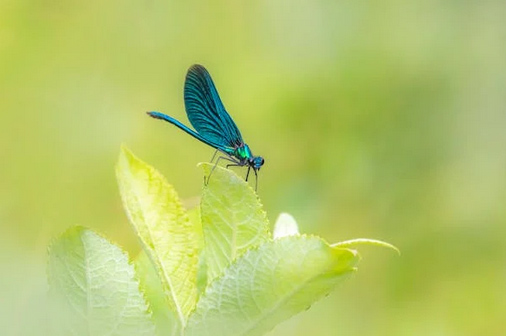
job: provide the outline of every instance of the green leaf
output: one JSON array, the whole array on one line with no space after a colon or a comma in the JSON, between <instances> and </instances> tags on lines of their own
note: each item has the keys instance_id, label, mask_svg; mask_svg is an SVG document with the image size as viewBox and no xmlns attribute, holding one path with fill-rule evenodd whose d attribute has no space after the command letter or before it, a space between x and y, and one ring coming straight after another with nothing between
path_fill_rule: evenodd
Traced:
<instances>
[{"instance_id":1,"label":"green leaf","mask_svg":"<svg viewBox=\"0 0 506 336\"><path fill-rule=\"evenodd\" d=\"M127 255L119 248L90 230L80 227L76 227L68 230L50 245L48 267L49 293L54 304L53 319L57 324L51 335L154 335L154 327L144 299L134 276L134 268L129 263Z\"/></svg>"},{"instance_id":2,"label":"green leaf","mask_svg":"<svg viewBox=\"0 0 506 336\"><path fill-rule=\"evenodd\" d=\"M202 229L200 211L200 207L197 206L188 210L188 215L190 220L198 229L197 235L198 239L199 253L199 259L196 283L199 295L204 291L207 284L207 266L203 248L204 248L204 243Z\"/></svg>"},{"instance_id":3,"label":"green leaf","mask_svg":"<svg viewBox=\"0 0 506 336\"><path fill-rule=\"evenodd\" d=\"M154 266L144 251L141 251L135 260L135 266L137 277L139 280L140 286L149 304L157 330L157 335L164 336L176 335L178 331L178 324L175 315L170 309L161 281Z\"/></svg>"},{"instance_id":4,"label":"green leaf","mask_svg":"<svg viewBox=\"0 0 506 336\"><path fill-rule=\"evenodd\" d=\"M186 331L187 336L249 336L262 335L282 321L308 308L316 301L329 293L341 281L355 271L354 267L360 258L354 250L331 247L319 237L301 235L282 238L262 244L256 249L247 252L227 269L222 276L216 279L209 287L198 303L195 312L190 317Z\"/></svg>"},{"instance_id":5,"label":"green leaf","mask_svg":"<svg viewBox=\"0 0 506 336\"><path fill-rule=\"evenodd\" d=\"M141 241L146 253L155 266L162 282L169 303L176 315L181 325L185 325L187 317L195 305L197 296L196 282L198 259L198 248L197 229L190 221L174 189L159 172L137 158L123 146L116 169L116 173L124 206L133 227Z\"/></svg>"},{"instance_id":6,"label":"green leaf","mask_svg":"<svg viewBox=\"0 0 506 336\"><path fill-rule=\"evenodd\" d=\"M267 218L261 204L252 188L240 177L232 171L212 164L203 163L202 166L207 177L212 172L207 185L204 189L201 201L201 218L205 244L204 250L208 272L208 282L219 276L228 265L247 250L260 244L270 238Z\"/></svg>"}]
</instances>

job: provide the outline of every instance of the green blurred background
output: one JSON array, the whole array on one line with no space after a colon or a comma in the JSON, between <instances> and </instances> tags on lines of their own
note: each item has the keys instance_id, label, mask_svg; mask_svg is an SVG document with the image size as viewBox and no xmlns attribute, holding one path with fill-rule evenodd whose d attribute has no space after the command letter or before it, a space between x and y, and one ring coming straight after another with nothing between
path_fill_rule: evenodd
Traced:
<instances>
[{"instance_id":1,"label":"green blurred background","mask_svg":"<svg viewBox=\"0 0 506 336\"><path fill-rule=\"evenodd\" d=\"M195 163L210 159L214 151L170 125L146 117L145 110L160 110L187 123L181 92L187 67L200 62L210 70L223 100L255 154L265 156L266 164L260 173L259 193L272 222L282 210L294 214L303 232L317 233L332 242L361 237L383 239L401 248L402 256L378 248L362 247L363 260L356 276L309 310L278 326L270 335L506 335L506 83L506 6L504 1L292 1L157 1L0 0L0 335L45 335L46 248L51 239L72 225L81 224L103 233L134 255L140 249L122 210L113 171L121 142L166 175L183 199L192 200L201 193L202 175Z\"/></svg>"}]
</instances>

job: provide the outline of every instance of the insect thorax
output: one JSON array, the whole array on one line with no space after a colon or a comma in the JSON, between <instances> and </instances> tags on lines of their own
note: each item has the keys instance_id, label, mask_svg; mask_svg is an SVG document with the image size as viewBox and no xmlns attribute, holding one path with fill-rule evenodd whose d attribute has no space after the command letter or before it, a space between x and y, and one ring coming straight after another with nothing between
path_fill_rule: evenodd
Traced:
<instances>
[{"instance_id":1,"label":"insect thorax","mask_svg":"<svg viewBox=\"0 0 506 336\"><path fill-rule=\"evenodd\" d=\"M235 152L235 156L240 160L242 161L246 161L253 156L253 155L248 145L246 144L236 148Z\"/></svg>"}]
</instances>

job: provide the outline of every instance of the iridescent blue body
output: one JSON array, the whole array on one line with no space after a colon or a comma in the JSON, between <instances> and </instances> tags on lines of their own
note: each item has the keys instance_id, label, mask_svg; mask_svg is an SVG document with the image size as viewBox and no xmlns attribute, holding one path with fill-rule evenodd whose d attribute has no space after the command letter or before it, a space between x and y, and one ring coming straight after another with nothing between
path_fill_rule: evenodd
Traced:
<instances>
[{"instance_id":1,"label":"iridescent blue body","mask_svg":"<svg viewBox=\"0 0 506 336\"><path fill-rule=\"evenodd\" d=\"M226 155L218 157L217 164L221 158L233 162L226 166L248 166L246 180L248 180L250 170L252 168L257 178L257 171L261 168L264 163L264 159L259 156L254 156L250 148L243 140L240 132L236 125L224 107L219 96L216 88L208 71L202 65L194 65L189 68L186 77L184 91L184 95L185 107L189 121L195 129L195 131L177 120L165 114L153 111L148 113L151 117L164 120L176 126L200 141L212 147Z\"/></svg>"}]
</instances>

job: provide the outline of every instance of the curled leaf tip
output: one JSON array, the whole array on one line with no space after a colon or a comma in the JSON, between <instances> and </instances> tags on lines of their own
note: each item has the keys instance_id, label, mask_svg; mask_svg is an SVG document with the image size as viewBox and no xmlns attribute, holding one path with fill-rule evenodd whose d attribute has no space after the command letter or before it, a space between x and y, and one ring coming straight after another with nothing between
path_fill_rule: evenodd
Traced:
<instances>
[{"instance_id":1,"label":"curled leaf tip","mask_svg":"<svg viewBox=\"0 0 506 336\"><path fill-rule=\"evenodd\" d=\"M401 255L401 253L399 249L393 245L379 240L363 238L356 238L358 239L354 239L341 242L335 243L330 246L334 247L343 248L352 247L358 245L372 245L385 247L391 249L395 251L400 255Z\"/></svg>"},{"instance_id":2,"label":"curled leaf tip","mask_svg":"<svg viewBox=\"0 0 506 336\"><path fill-rule=\"evenodd\" d=\"M290 214L286 213L280 213L275 223L274 228L273 238L276 239L287 236L299 235L299 231L298 226L294 218Z\"/></svg>"}]
</instances>

